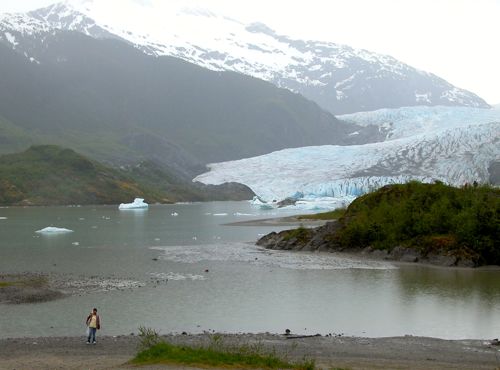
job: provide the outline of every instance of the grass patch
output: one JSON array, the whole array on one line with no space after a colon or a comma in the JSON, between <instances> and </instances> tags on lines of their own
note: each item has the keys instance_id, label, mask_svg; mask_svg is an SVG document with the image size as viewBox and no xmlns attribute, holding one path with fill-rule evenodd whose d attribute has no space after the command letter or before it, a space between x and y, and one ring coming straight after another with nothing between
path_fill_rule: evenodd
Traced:
<instances>
[{"instance_id":1,"label":"grass patch","mask_svg":"<svg viewBox=\"0 0 500 370\"><path fill-rule=\"evenodd\" d=\"M0 288L12 286L19 284L19 282L5 281L0 281Z\"/></svg>"},{"instance_id":2,"label":"grass patch","mask_svg":"<svg viewBox=\"0 0 500 370\"><path fill-rule=\"evenodd\" d=\"M284 239L284 240L289 241L287 240L295 239L300 242L304 243L308 242L312 235L312 233L311 229L308 229L302 226L298 227L300 228L289 230L289 232L285 234Z\"/></svg>"},{"instance_id":3,"label":"grass patch","mask_svg":"<svg viewBox=\"0 0 500 370\"><path fill-rule=\"evenodd\" d=\"M285 369L300 369L311 370L315 368L315 364L313 360L304 360L298 363L289 362L285 358L278 356L275 352L267 353L262 350L262 346L258 344L252 345L229 346L224 344L220 335L215 335L211 337L211 341L207 346L193 347L182 345L175 345L161 340L157 332L151 329L143 327L139 328L141 339L140 349L142 349L130 363L140 365L167 363L172 363L186 365L192 365L216 367L237 368Z\"/></svg>"},{"instance_id":4,"label":"grass patch","mask_svg":"<svg viewBox=\"0 0 500 370\"><path fill-rule=\"evenodd\" d=\"M300 220L327 220L325 221L332 220L336 220L340 218L345 215L346 209L344 208L340 208L332 211L315 214L307 215L301 215L296 217Z\"/></svg>"},{"instance_id":5,"label":"grass patch","mask_svg":"<svg viewBox=\"0 0 500 370\"><path fill-rule=\"evenodd\" d=\"M227 350L208 347L195 348L179 345L175 345L165 342L161 342L144 351L140 352L132 361L133 364L176 363L187 365L196 365L234 367L239 367L273 369L314 369L314 362L310 361L294 364L280 358L275 354L269 354L253 353L246 348L228 349Z\"/></svg>"}]
</instances>

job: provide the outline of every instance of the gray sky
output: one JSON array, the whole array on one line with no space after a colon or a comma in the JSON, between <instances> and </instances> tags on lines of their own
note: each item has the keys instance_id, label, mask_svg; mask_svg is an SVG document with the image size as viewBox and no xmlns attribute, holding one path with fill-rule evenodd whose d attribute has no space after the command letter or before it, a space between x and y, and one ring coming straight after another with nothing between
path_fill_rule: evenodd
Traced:
<instances>
[{"instance_id":1,"label":"gray sky","mask_svg":"<svg viewBox=\"0 0 500 370\"><path fill-rule=\"evenodd\" d=\"M282 0L184 0L188 4L194 4L220 12L246 22L261 21L280 33L302 38L331 41L390 55L417 68L431 72L462 88L475 92L491 104L500 103L500 20L500 0L303 0L290 1ZM57 0L0 0L0 12L24 11L51 4ZM165 0L133 0L151 5Z\"/></svg>"}]
</instances>

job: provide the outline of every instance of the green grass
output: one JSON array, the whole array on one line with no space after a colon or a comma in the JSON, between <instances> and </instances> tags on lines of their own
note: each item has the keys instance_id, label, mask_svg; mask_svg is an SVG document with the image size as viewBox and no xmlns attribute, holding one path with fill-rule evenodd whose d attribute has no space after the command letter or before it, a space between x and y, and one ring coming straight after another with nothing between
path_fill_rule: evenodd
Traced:
<instances>
[{"instance_id":1,"label":"green grass","mask_svg":"<svg viewBox=\"0 0 500 370\"><path fill-rule=\"evenodd\" d=\"M264 354L255 352L245 347L229 349L213 348L209 347L195 348L179 345L175 345L164 342L161 342L139 353L130 363L141 365L161 363L173 363L187 365L199 365L215 367L255 368L272 369L314 369L314 361L305 361L300 363L294 364L280 358L274 354Z\"/></svg>"},{"instance_id":2,"label":"green grass","mask_svg":"<svg viewBox=\"0 0 500 370\"><path fill-rule=\"evenodd\" d=\"M297 239L299 242L304 243L312 236L312 230L306 228L302 226L299 227L299 228L291 230L285 235L284 239L286 240Z\"/></svg>"},{"instance_id":3,"label":"green grass","mask_svg":"<svg viewBox=\"0 0 500 370\"><path fill-rule=\"evenodd\" d=\"M301 215L296 217L300 220L327 220L325 221L332 220L336 220L343 216L345 213L346 209L342 208L340 208L332 211L315 214L307 215Z\"/></svg>"},{"instance_id":4,"label":"green grass","mask_svg":"<svg viewBox=\"0 0 500 370\"><path fill-rule=\"evenodd\" d=\"M139 330L141 340L139 346L141 351L130 362L136 365L142 365L164 363L172 363L186 365L196 365L206 367L245 368L280 369L304 369L311 370L315 368L313 360L307 361L305 360L299 363L292 363L283 358L278 356L274 351L271 353L264 352L260 343L252 345L226 345L223 341L223 337L218 334L211 336L209 344L206 346L192 347L184 345L175 345L164 341L154 329L141 326Z\"/></svg>"}]
</instances>

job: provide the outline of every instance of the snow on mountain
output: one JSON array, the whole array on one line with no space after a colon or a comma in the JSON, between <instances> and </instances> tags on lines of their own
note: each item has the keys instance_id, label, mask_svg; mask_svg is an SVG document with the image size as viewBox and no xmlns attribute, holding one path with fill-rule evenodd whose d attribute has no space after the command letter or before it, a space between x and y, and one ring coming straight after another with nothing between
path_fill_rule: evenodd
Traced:
<instances>
[{"instance_id":1,"label":"snow on mountain","mask_svg":"<svg viewBox=\"0 0 500 370\"><path fill-rule=\"evenodd\" d=\"M207 68L218 71L227 70L239 72L272 82L276 85L300 93L335 114L417 105L450 105L480 107L488 107L485 101L472 93L453 86L444 80L432 74L418 70L391 57L330 42L297 40L279 34L262 23L246 24L202 8L187 8L179 1L163 2L160 10L145 3L130 0L86 1L71 0L23 14L7 15L0 19L0 38L8 39L7 33L13 29L34 32L50 29L74 30L95 37L116 37L126 40L148 54L174 56ZM19 20L16 24L11 18Z\"/></svg>"},{"instance_id":2,"label":"snow on mountain","mask_svg":"<svg viewBox=\"0 0 500 370\"><path fill-rule=\"evenodd\" d=\"M395 130L397 138L379 143L348 146L321 146L282 150L258 157L209 165L210 171L197 177L193 180L209 184L220 184L226 182L237 182L245 184L265 201L280 200L287 198L306 199L326 197L350 199L390 183L399 183L415 180L428 182L437 180L456 185L475 182L488 182L490 165L500 161L500 112L495 110L485 111L468 108L448 108L411 107L394 110L377 111L361 115L361 123L368 121L370 113L375 122L392 122L395 128L408 126L413 120L418 123L415 135L400 134ZM445 119L446 125L438 126Z\"/></svg>"}]
</instances>

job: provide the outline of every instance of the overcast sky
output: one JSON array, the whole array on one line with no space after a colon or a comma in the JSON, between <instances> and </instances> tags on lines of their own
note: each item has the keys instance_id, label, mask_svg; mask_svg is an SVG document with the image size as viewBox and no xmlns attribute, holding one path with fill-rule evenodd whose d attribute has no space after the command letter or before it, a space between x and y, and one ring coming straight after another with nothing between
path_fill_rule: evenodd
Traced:
<instances>
[{"instance_id":1,"label":"overcast sky","mask_svg":"<svg viewBox=\"0 0 500 370\"><path fill-rule=\"evenodd\" d=\"M300 38L331 41L390 55L417 68L434 73L453 84L476 93L491 104L500 103L500 0L303 0L185 0L186 4L194 4L220 12L246 22L261 21L280 33ZM53 0L0 0L0 12L26 11L57 2ZM135 0L152 6L161 0Z\"/></svg>"}]
</instances>

